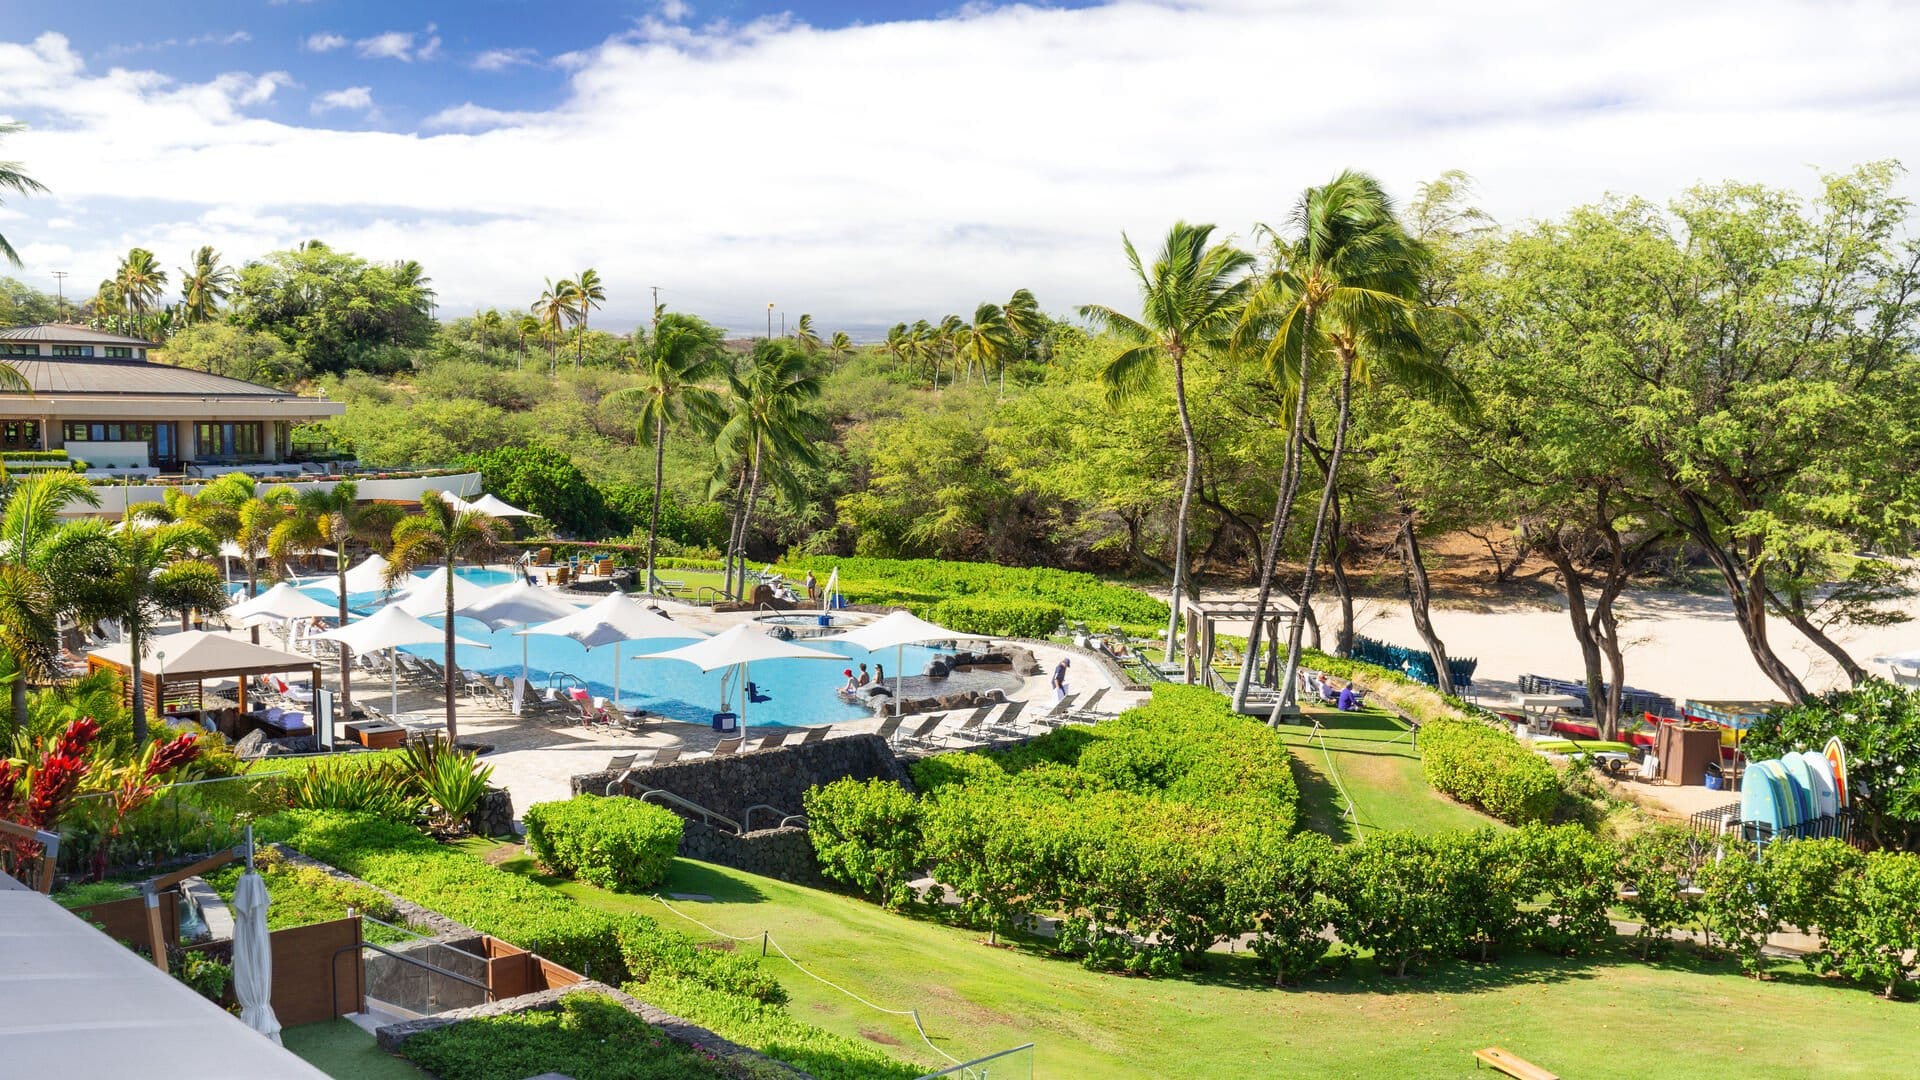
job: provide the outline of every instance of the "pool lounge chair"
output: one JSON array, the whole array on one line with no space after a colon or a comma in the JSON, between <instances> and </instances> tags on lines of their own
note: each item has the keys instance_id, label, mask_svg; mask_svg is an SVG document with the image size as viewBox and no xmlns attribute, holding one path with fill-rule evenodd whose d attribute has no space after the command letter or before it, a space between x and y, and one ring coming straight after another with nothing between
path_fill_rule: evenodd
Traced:
<instances>
[{"instance_id":1,"label":"pool lounge chair","mask_svg":"<svg viewBox=\"0 0 1920 1080\"><path fill-rule=\"evenodd\" d=\"M724 739L717 743L709 755L711 757L730 756L742 751L745 736L737 735L728 739Z\"/></svg>"},{"instance_id":2,"label":"pool lounge chair","mask_svg":"<svg viewBox=\"0 0 1920 1080\"><path fill-rule=\"evenodd\" d=\"M1095 706L1108 691L1107 687L1102 687L1092 692L1084 701L1066 711L1066 715L1072 720L1093 723L1110 718L1110 715L1096 711Z\"/></svg>"},{"instance_id":3,"label":"pool lounge chair","mask_svg":"<svg viewBox=\"0 0 1920 1080\"><path fill-rule=\"evenodd\" d=\"M874 733L883 740L891 744L905 717L895 715L885 718Z\"/></svg>"},{"instance_id":4,"label":"pool lounge chair","mask_svg":"<svg viewBox=\"0 0 1920 1080\"><path fill-rule=\"evenodd\" d=\"M1071 722L1070 712L1078 698L1078 694L1068 694L1045 712L1033 718L1032 724L1051 730Z\"/></svg>"},{"instance_id":5,"label":"pool lounge chair","mask_svg":"<svg viewBox=\"0 0 1920 1080\"><path fill-rule=\"evenodd\" d=\"M1014 701L1006 704L1004 708L984 726L986 732L998 741L1018 741L1030 738L1039 733L1039 729L1023 726L1019 719L1027 703L1023 701Z\"/></svg>"},{"instance_id":6,"label":"pool lounge chair","mask_svg":"<svg viewBox=\"0 0 1920 1080\"><path fill-rule=\"evenodd\" d=\"M897 733L895 737L895 747L916 747L931 748L930 738L934 733L948 718L949 713L932 714L916 727L908 731Z\"/></svg>"},{"instance_id":7,"label":"pool lounge chair","mask_svg":"<svg viewBox=\"0 0 1920 1080\"><path fill-rule=\"evenodd\" d=\"M762 738L754 749L759 750L766 750L778 748L784 744L788 734L784 729Z\"/></svg>"},{"instance_id":8,"label":"pool lounge chair","mask_svg":"<svg viewBox=\"0 0 1920 1080\"><path fill-rule=\"evenodd\" d=\"M961 748L971 748L984 744L981 728L987 716L999 706L990 705L977 709L962 720L960 724L943 732L938 740L939 744L944 747Z\"/></svg>"},{"instance_id":9,"label":"pool lounge chair","mask_svg":"<svg viewBox=\"0 0 1920 1080\"><path fill-rule=\"evenodd\" d=\"M797 745L805 745L823 741L828 737L830 728L826 726L816 726L808 729L803 737L799 739Z\"/></svg>"}]
</instances>

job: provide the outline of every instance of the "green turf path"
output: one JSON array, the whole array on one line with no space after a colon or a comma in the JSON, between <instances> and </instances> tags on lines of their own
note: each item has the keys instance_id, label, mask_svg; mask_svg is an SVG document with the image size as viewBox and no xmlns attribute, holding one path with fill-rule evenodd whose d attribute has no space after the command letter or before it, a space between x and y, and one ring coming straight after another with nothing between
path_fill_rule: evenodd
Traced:
<instances>
[{"instance_id":1,"label":"green turf path","mask_svg":"<svg viewBox=\"0 0 1920 1080\"><path fill-rule=\"evenodd\" d=\"M401 1058L386 1054L377 1047L374 1036L344 1018L283 1029L282 1037L285 1048L336 1080L423 1080L428 1075Z\"/></svg>"},{"instance_id":2,"label":"green turf path","mask_svg":"<svg viewBox=\"0 0 1920 1080\"><path fill-rule=\"evenodd\" d=\"M1370 706L1357 712L1312 709L1308 713L1321 721L1319 733L1307 725L1283 724L1278 729L1295 756L1295 777L1301 792L1301 823L1342 843L1356 839L1356 830L1332 778L1337 777L1354 805L1361 833L1387 829L1429 833L1491 826L1500 827L1500 823L1433 790L1426 782L1419 758L1408 738L1406 725L1385 711Z\"/></svg>"}]
</instances>

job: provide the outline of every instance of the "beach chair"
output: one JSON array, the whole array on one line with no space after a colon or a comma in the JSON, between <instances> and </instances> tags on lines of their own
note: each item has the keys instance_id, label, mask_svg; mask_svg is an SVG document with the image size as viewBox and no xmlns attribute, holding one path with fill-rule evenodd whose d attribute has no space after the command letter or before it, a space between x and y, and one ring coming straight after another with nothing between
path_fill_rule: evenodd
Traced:
<instances>
[{"instance_id":1,"label":"beach chair","mask_svg":"<svg viewBox=\"0 0 1920 1080\"><path fill-rule=\"evenodd\" d=\"M1030 722L1035 725L1050 730L1071 722L1070 713L1078 698L1078 694L1068 694L1045 712L1040 714Z\"/></svg>"},{"instance_id":2,"label":"beach chair","mask_svg":"<svg viewBox=\"0 0 1920 1080\"><path fill-rule=\"evenodd\" d=\"M737 736L721 741L715 745L709 756L713 757L730 756L741 751L744 741L744 736Z\"/></svg>"},{"instance_id":3,"label":"beach chair","mask_svg":"<svg viewBox=\"0 0 1920 1080\"><path fill-rule=\"evenodd\" d=\"M611 758L605 771L623 774L632 767L638 755L633 753L616 755Z\"/></svg>"},{"instance_id":4,"label":"beach chair","mask_svg":"<svg viewBox=\"0 0 1920 1080\"><path fill-rule=\"evenodd\" d=\"M903 716L896 715L885 718L881 724L874 733L883 740L891 744L903 721ZM827 729L821 728L822 732Z\"/></svg>"},{"instance_id":5,"label":"beach chair","mask_svg":"<svg viewBox=\"0 0 1920 1080\"><path fill-rule=\"evenodd\" d=\"M967 748L976 747L984 743L982 727L988 715L1000 706L989 705L977 709L966 717L956 726L942 733L937 743L944 747Z\"/></svg>"},{"instance_id":6,"label":"beach chair","mask_svg":"<svg viewBox=\"0 0 1920 1080\"><path fill-rule=\"evenodd\" d=\"M673 763L679 759L683 751L683 747L676 745L663 748L657 751L647 763L647 767L655 767Z\"/></svg>"},{"instance_id":7,"label":"beach chair","mask_svg":"<svg viewBox=\"0 0 1920 1080\"><path fill-rule=\"evenodd\" d=\"M1095 722L1108 718L1107 714L1100 713L1095 710L1095 706L1108 691L1104 686L1091 693L1083 702L1067 711L1068 718L1076 721Z\"/></svg>"},{"instance_id":8,"label":"beach chair","mask_svg":"<svg viewBox=\"0 0 1920 1080\"><path fill-rule=\"evenodd\" d=\"M783 745L788 735L788 731L782 730L762 738L756 746L756 750L767 750L777 748Z\"/></svg>"},{"instance_id":9,"label":"beach chair","mask_svg":"<svg viewBox=\"0 0 1920 1080\"><path fill-rule=\"evenodd\" d=\"M935 740L951 714L943 713L930 716L917 727L901 733L897 739L898 743L910 747L930 751L936 748Z\"/></svg>"},{"instance_id":10,"label":"beach chair","mask_svg":"<svg viewBox=\"0 0 1920 1080\"><path fill-rule=\"evenodd\" d=\"M1018 720L1024 710L1026 703L1022 701L1014 701L1006 704L1001 712L985 725L985 730L997 740L1021 740L1032 737L1036 733L1035 729L1022 727Z\"/></svg>"},{"instance_id":11,"label":"beach chair","mask_svg":"<svg viewBox=\"0 0 1920 1080\"><path fill-rule=\"evenodd\" d=\"M829 728L825 726L818 726L808 729L804 736L799 740L798 745L806 745L824 741L828 736Z\"/></svg>"}]
</instances>

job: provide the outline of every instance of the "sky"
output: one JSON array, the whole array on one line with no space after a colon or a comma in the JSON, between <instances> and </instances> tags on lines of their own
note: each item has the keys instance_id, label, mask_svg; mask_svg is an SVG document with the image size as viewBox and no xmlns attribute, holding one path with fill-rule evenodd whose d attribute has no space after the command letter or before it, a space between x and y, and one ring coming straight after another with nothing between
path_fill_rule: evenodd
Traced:
<instances>
[{"instance_id":1,"label":"sky","mask_svg":"<svg viewBox=\"0 0 1920 1080\"><path fill-rule=\"evenodd\" d=\"M433 279L443 318L483 307L525 308L549 279L596 267L610 294L594 325L619 330L648 316L652 296L740 331L763 326L767 309L867 338L896 320L963 314L1026 286L1051 313L1135 300L1120 237L1150 249L1174 220L1204 221L1249 244L1259 222L1281 224L1302 189L1352 167L1375 173L1402 200L1446 169L1470 173L1480 206L1512 226L1621 192L1665 200L1696 184L1737 178L1810 191L1820 173L1913 152L1920 134L1920 3L1776 0L1463 0L1459 1L1137 0L1041 4L727 0L356 2L342 0L0 1L0 117L29 124L0 148L51 190L27 199L0 191L0 230L21 253L28 283L87 293L132 245L151 248L171 267L209 243L235 264L312 237L376 260L419 259Z\"/></svg>"}]
</instances>

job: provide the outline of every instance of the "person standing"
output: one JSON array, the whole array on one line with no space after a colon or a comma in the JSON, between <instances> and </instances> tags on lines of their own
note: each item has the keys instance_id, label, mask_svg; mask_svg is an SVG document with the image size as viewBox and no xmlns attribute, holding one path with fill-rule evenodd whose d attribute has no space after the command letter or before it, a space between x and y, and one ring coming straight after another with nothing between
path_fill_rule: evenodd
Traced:
<instances>
[{"instance_id":1,"label":"person standing","mask_svg":"<svg viewBox=\"0 0 1920 1080\"><path fill-rule=\"evenodd\" d=\"M1070 664L1070 658L1064 656L1053 671L1051 683L1056 703L1065 699L1067 695L1067 675Z\"/></svg>"},{"instance_id":2,"label":"person standing","mask_svg":"<svg viewBox=\"0 0 1920 1080\"><path fill-rule=\"evenodd\" d=\"M817 579L813 571L809 568L805 580L805 589L810 603L817 603L819 599Z\"/></svg>"}]
</instances>

